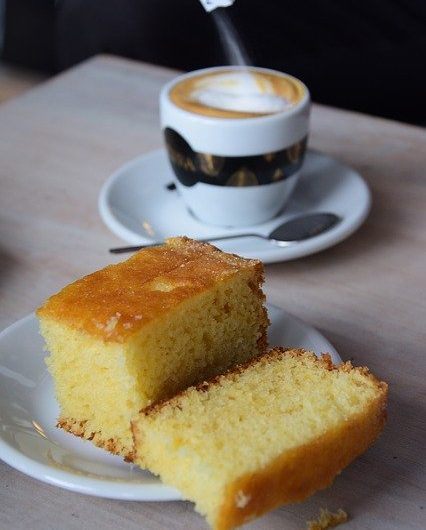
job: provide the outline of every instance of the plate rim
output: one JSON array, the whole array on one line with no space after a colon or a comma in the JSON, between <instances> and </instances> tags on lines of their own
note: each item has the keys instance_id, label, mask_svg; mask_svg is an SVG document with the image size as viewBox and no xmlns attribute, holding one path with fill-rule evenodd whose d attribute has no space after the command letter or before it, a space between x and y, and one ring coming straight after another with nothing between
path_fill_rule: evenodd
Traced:
<instances>
[{"instance_id":1,"label":"plate rim","mask_svg":"<svg viewBox=\"0 0 426 530\"><path fill-rule=\"evenodd\" d=\"M35 460L9 443L3 436L0 429L0 459L13 468L35 479L54 486L77 493L104 498L120 500L154 502L183 500L181 494L172 487L162 484L148 484L132 483L123 479L100 479L78 474L39 462ZM266 303L267 311L278 311L281 317L289 318L295 323L306 328L323 342L326 350L334 356L336 361L342 359L328 339L317 329L302 319L275 305ZM22 327L36 321L36 313L30 313L7 327L0 332L0 345L4 338L14 333ZM0 366L3 360L0 355ZM0 374L0 381L4 376Z\"/></svg>"},{"instance_id":2,"label":"plate rim","mask_svg":"<svg viewBox=\"0 0 426 530\"><path fill-rule=\"evenodd\" d=\"M315 254L336 245L349 237L360 228L370 213L372 202L372 194L366 181L357 170L333 157L314 149L308 149L308 154L321 157L330 160L334 164L351 173L353 179L356 179L365 199L358 212L350 224L342 229L342 223L339 223L329 231L314 238L298 243L294 246L288 247L273 246L259 254L258 258L267 264L294 260ZM116 169L105 181L101 187L98 198L98 212L103 222L112 233L129 245L150 244L153 240L138 233L127 227L115 217L110 206L111 191L116 182L122 178L129 171L142 164L148 159L167 159L166 150L162 147L142 154L126 162ZM242 232L254 230L257 226L243 227Z\"/></svg>"}]
</instances>

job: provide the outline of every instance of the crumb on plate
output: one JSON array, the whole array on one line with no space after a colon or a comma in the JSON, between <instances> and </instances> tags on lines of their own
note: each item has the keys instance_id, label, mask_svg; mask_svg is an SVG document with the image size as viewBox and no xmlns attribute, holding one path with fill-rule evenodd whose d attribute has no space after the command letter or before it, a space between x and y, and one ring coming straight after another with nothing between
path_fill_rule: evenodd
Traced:
<instances>
[{"instance_id":1,"label":"crumb on plate","mask_svg":"<svg viewBox=\"0 0 426 530\"><path fill-rule=\"evenodd\" d=\"M343 509L339 509L336 513L331 512L327 509L322 509L321 507L319 516L317 519L307 522L307 530L326 530L330 528L334 527L342 523L345 523L348 519L348 515Z\"/></svg>"}]
</instances>

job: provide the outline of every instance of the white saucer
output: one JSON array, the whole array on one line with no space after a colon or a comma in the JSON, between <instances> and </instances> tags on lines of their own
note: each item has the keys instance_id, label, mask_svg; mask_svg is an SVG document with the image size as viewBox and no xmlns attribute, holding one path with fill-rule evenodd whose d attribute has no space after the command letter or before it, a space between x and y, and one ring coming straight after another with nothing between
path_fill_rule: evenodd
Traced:
<instances>
[{"instance_id":1,"label":"white saucer","mask_svg":"<svg viewBox=\"0 0 426 530\"><path fill-rule=\"evenodd\" d=\"M53 384L44 362L43 341L38 332L38 323L35 315L31 314L0 333L0 458L13 467L34 478L67 489L85 494L115 499L149 501L178 500L181 495L174 489L163 485L158 478L94 446L89 442L76 437L55 427L58 411L58 406L54 396ZM341 360L334 348L318 331L279 308L267 306L272 324L269 333L269 344L303 347L319 353L329 351L335 363Z\"/></svg>"},{"instance_id":2,"label":"white saucer","mask_svg":"<svg viewBox=\"0 0 426 530\"><path fill-rule=\"evenodd\" d=\"M175 235L184 235L198 239L249 232L267 235L285 220L302 213L321 211L335 213L343 220L327 232L288 247L280 247L271 242L256 238L246 238L229 241L218 241L213 244L223 250L233 252L245 257L261 259L264 263L270 263L289 260L313 254L336 244L351 235L363 222L367 216L371 205L371 195L363 178L352 169L325 155L312 151L308 152L299 183L284 212L269 222L253 227L241 229L209 226L194 218L185 207L177 192L168 190L166 186L174 179L164 150L157 150L130 161L109 177L102 188L99 199L100 216L111 231L130 245L143 244Z\"/></svg>"}]
</instances>

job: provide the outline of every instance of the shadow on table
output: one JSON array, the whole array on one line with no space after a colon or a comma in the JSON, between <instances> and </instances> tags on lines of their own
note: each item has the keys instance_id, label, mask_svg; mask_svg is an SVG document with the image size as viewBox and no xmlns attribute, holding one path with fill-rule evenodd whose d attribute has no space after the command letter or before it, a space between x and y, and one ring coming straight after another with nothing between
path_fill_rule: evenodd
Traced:
<instances>
[{"instance_id":1,"label":"shadow on table","mask_svg":"<svg viewBox=\"0 0 426 530\"><path fill-rule=\"evenodd\" d=\"M4 248L0 244L0 285L13 273L15 272L20 262L11 254Z\"/></svg>"}]
</instances>

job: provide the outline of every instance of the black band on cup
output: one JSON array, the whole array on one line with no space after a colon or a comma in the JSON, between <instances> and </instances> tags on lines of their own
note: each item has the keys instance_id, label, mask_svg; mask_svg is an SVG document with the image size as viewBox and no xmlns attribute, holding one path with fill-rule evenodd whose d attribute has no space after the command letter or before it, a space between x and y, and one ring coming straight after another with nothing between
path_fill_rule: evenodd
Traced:
<instances>
[{"instance_id":1,"label":"black band on cup","mask_svg":"<svg viewBox=\"0 0 426 530\"><path fill-rule=\"evenodd\" d=\"M164 135L169 158L176 176L180 183L186 186L192 186L199 182L220 186L249 186L264 185L284 180L296 173L301 167L306 149L307 137L282 150L261 155L237 157L220 156L195 152L180 134L170 128L164 128Z\"/></svg>"}]
</instances>

